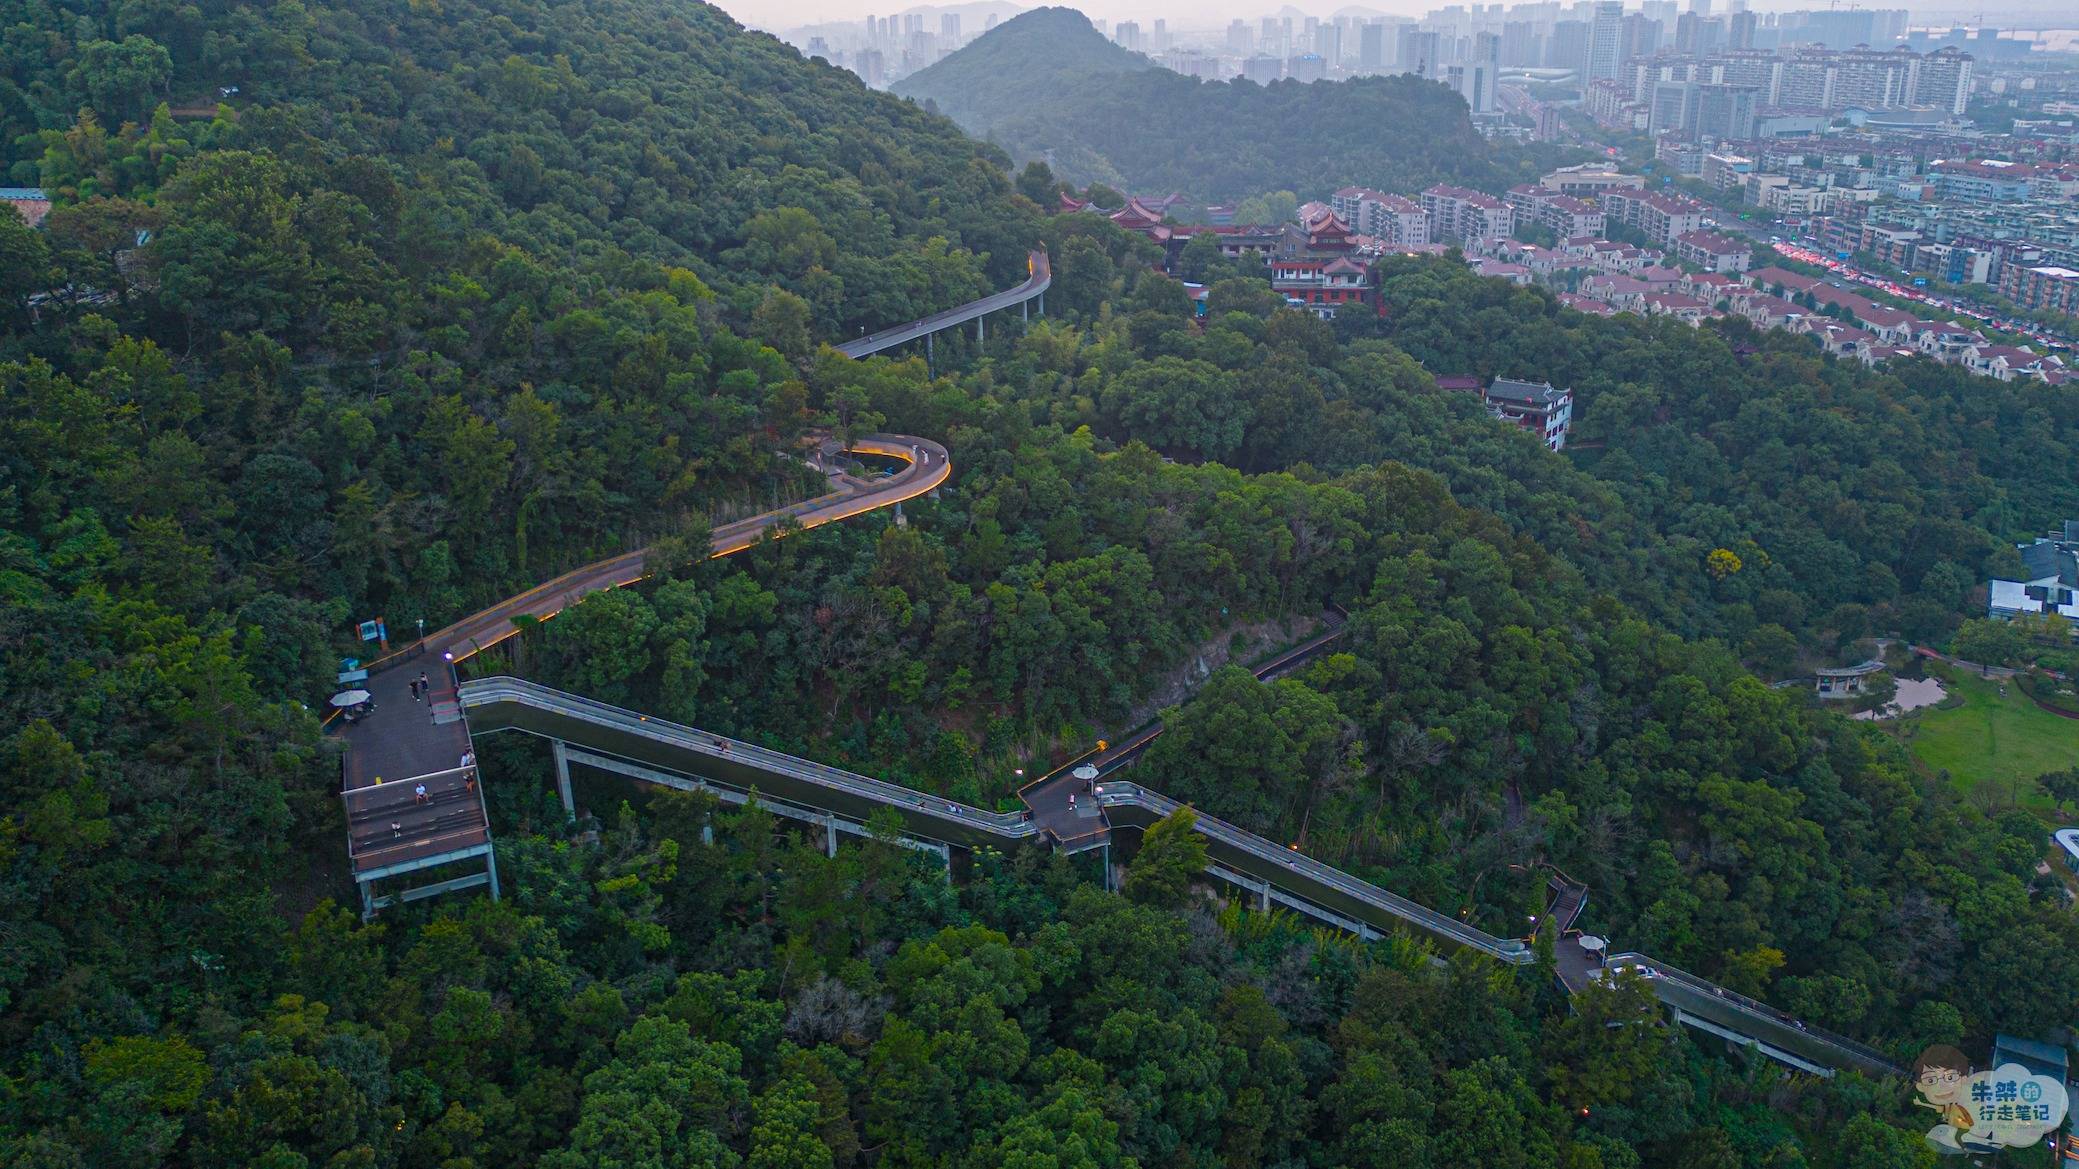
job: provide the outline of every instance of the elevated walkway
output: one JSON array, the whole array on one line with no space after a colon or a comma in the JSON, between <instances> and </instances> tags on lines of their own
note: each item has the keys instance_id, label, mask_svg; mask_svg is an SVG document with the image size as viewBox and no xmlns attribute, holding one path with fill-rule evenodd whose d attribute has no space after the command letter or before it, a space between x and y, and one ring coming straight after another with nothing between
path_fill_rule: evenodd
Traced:
<instances>
[{"instance_id":1,"label":"elevated walkway","mask_svg":"<svg viewBox=\"0 0 2079 1169\"><path fill-rule=\"evenodd\" d=\"M642 580L646 553L637 551L577 570L474 615L375 665L364 684L375 700L371 715L341 730L350 855L366 915L388 905L480 885L499 895L494 855L475 771L463 763L474 733L523 732L550 741L565 808L572 807L568 771L573 764L744 804L753 799L776 814L820 826L832 852L842 834L869 835L876 813L892 813L899 842L949 857L951 849L1047 840L1068 852L1108 847L1114 827L1144 828L1181 806L1165 795L1107 775L1134 760L1160 731L1159 725L1077 761L1095 769L1095 776L1065 768L1022 791L1028 809L1015 813L988 811L513 678L489 678L456 686L451 664L513 635L516 617L547 619L589 592ZM1403 926L1452 950L1477 952L1513 967L1535 962L1533 949L1520 939L1496 937L1216 818L1199 814L1198 831L1208 839L1208 875L1245 890L1264 908L1278 903L1366 939ZM1621 954L1606 967L1637 967L1679 1023L1725 1037L1793 1067L1824 1075L1850 1069L1880 1076L1901 1072L1873 1048L1811 1028L1773 1008L1641 955ZM716 529L710 553L719 557L747 548L786 525L810 527L893 505L936 489L951 473L943 446L908 436L875 435L849 448L904 461L903 471L876 481L849 480L831 495ZM483 870L388 895L376 895L377 882L481 858ZM1562 943L1558 973L1565 987L1577 993L1605 968ZM1331 629L1256 670L1265 679L1296 667L1334 642L1342 627ZM1552 913L1563 931L1586 903L1586 888L1561 885ZM423 671L431 685L425 700L414 702L409 685ZM1081 788L1090 796L1064 821L1067 795Z\"/></svg>"},{"instance_id":2,"label":"elevated walkway","mask_svg":"<svg viewBox=\"0 0 2079 1169\"><path fill-rule=\"evenodd\" d=\"M1669 1008L1676 1022L1754 1049L1775 1061L1828 1077L1840 1070L1856 1070L1872 1076L1903 1076L1906 1072L1872 1047L1807 1025L1789 1014L1639 953L1622 953L1609 957L1605 969L1634 968L1650 982L1658 999Z\"/></svg>"},{"instance_id":3,"label":"elevated walkway","mask_svg":"<svg viewBox=\"0 0 2079 1169\"><path fill-rule=\"evenodd\" d=\"M987 844L1006 846L1038 837L1038 828L1022 814L989 811L931 796L894 784L513 678L501 677L468 682L461 687L461 699L477 734L519 730L548 740L568 759L640 779L652 779L631 767L701 781L697 786L727 791L842 818L848 824L863 826L877 811L892 810L902 823L904 834L919 840L966 848Z\"/></svg>"},{"instance_id":4,"label":"elevated walkway","mask_svg":"<svg viewBox=\"0 0 2079 1169\"><path fill-rule=\"evenodd\" d=\"M561 759L597 765L594 760L611 761L604 769L640 779L651 778L631 768L700 780L703 787L757 795L861 824L883 809L895 812L908 837L965 848L987 844L1001 847L1041 838L1041 827L1028 814L993 812L928 796L901 786L523 681L504 677L465 682L460 699L477 734L516 729L551 741ZM1515 966L1531 962L1530 948L1521 940L1495 938L1219 819L1201 815L1198 822L1219 876L1257 892L1259 896L1369 937L1403 925L1453 948L1473 948ZM1174 800L1131 784L1109 781L1099 784L1093 798L1109 821L1143 828L1180 807Z\"/></svg>"},{"instance_id":5,"label":"elevated walkway","mask_svg":"<svg viewBox=\"0 0 2079 1169\"><path fill-rule=\"evenodd\" d=\"M821 827L833 852L841 835L869 835L875 814L893 812L899 842L947 857L955 849L1053 840L1029 814L990 811L514 678L498 677L462 683L457 698L475 734L521 731L550 741L566 806L570 806L569 769L573 764L684 790L702 790L739 805L754 799L776 814ZM1533 964L1535 951L1522 939L1496 937L1246 830L1200 812L1196 823L1208 846L1208 875L1240 888L1264 909L1277 904L1367 939L1402 927L1453 952L1472 951L1513 967ZM1637 967L1678 1023L1718 1035L1793 1067L1823 1075L1851 1069L1873 1075L1902 1074L1879 1051L1809 1026L1773 1008L1640 954L1612 956L1606 968ZM1138 784L1103 778L1090 792L1107 829L1149 826L1182 805ZM1560 946L1560 976L1568 990L1578 992L1604 968ZM1572 917L1586 897L1562 892L1563 917ZM1057 844L1076 852L1076 839Z\"/></svg>"},{"instance_id":6,"label":"elevated walkway","mask_svg":"<svg viewBox=\"0 0 2079 1169\"><path fill-rule=\"evenodd\" d=\"M1209 861L1235 875L1229 879L1257 892L1259 904L1282 903L1310 916L1316 907L1333 915L1329 923L1354 922L1369 929L1351 930L1365 937L1402 926L1451 950L1472 950L1512 966L1529 965L1535 958L1528 944L1520 939L1501 939L1389 892L1299 852L1198 811L1197 828L1207 839ZM1112 824L1144 828L1181 808L1179 801L1133 783L1107 779L1094 787L1096 797Z\"/></svg>"},{"instance_id":7,"label":"elevated walkway","mask_svg":"<svg viewBox=\"0 0 2079 1169\"><path fill-rule=\"evenodd\" d=\"M1039 309L1044 314L1044 295L1051 283L1050 261L1045 250L1034 249L1028 256L1028 279L1018 286L926 317L882 330L835 346L838 351L849 357L862 358L972 321L977 323L977 340L983 339L983 318L988 314L1037 301Z\"/></svg>"},{"instance_id":8,"label":"elevated walkway","mask_svg":"<svg viewBox=\"0 0 2079 1169\"><path fill-rule=\"evenodd\" d=\"M395 903L458 889L488 886L494 899L499 891L487 815L472 772L460 765L472 735L457 692L452 664L494 646L517 633L522 619L547 620L592 592L633 584L648 576L647 549L639 549L579 568L456 622L371 665L359 686L369 691L374 709L359 721L336 728L343 746L342 792L349 828L348 850L365 917ZM710 555L729 556L785 531L807 529L900 504L935 490L951 476L950 458L943 445L916 436L877 434L856 439L845 450L900 461L901 470L878 478L833 476L837 491L713 529ZM480 861L481 870L391 895L378 894L378 883L428 869ZM423 674L431 687L427 698L415 702L410 684Z\"/></svg>"}]
</instances>

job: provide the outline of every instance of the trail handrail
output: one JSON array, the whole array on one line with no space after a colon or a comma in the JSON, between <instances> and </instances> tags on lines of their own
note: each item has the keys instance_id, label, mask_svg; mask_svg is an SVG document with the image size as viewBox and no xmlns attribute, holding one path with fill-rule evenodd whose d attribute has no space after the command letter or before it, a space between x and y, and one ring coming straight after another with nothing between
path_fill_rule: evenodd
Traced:
<instances>
[{"instance_id":1,"label":"trail handrail","mask_svg":"<svg viewBox=\"0 0 2079 1169\"><path fill-rule=\"evenodd\" d=\"M1532 951L1519 940L1498 938L1386 890L1294 850L1282 847L1260 836L1194 809L1198 830L1213 839L1268 863L1275 863L1435 934L1511 965L1527 965L1535 959ZM1184 805L1174 799L1131 782L1108 780L1098 784L1096 795L1102 806L1133 805L1165 817Z\"/></svg>"},{"instance_id":2,"label":"trail handrail","mask_svg":"<svg viewBox=\"0 0 2079 1169\"><path fill-rule=\"evenodd\" d=\"M1774 1028L1792 1027L1796 1034L1843 1051L1858 1061L1891 1074L1903 1074L1903 1070L1879 1050L1861 1042L1809 1025L1798 1026L1799 1020L1775 1007L1648 956L1635 952L1625 952L1608 957L1604 963L1605 970L1629 963L1653 970L1658 977L1681 984L1744 1015L1760 1019Z\"/></svg>"},{"instance_id":3,"label":"trail handrail","mask_svg":"<svg viewBox=\"0 0 2079 1169\"><path fill-rule=\"evenodd\" d=\"M1051 285L1050 261L1045 250L1036 249L1028 254L1029 278L1018 286L945 310L838 344L834 348L848 357L861 358L891 347L1041 296Z\"/></svg>"},{"instance_id":4,"label":"trail handrail","mask_svg":"<svg viewBox=\"0 0 2079 1169\"><path fill-rule=\"evenodd\" d=\"M920 813L934 821L980 828L1010 841L1037 838L1038 827L1018 813L994 812L923 793L901 785L765 748L756 744L648 716L521 679L501 676L463 683L460 694L465 708L475 709L499 702L511 703L645 738L670 748L721 761L739 763L913 814Z\"/></svg>"}]
</instances>

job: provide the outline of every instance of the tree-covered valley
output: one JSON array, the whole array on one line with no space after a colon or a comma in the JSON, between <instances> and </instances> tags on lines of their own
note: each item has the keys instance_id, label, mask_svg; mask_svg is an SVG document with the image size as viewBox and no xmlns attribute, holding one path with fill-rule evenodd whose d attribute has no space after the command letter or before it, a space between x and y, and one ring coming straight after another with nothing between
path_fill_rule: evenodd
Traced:
<instances>
[{"instance_id":1,"label":"tree-covered valley","mask_svg":"<svg viewBox=\"0 0 2079 1169\"><path fill-rule=\"evenodd\" d=\"M1872 633L1941 640L2017 539L2072 514L2075 395L1914 366L1872 375L1776 335L1584 317L1441 260L1389 265L1384 316L1327 323L1282 309L1258 275L1187 255L1213 290L1204 322L1144 243L1093 217L1049 217L1046 181L1012 183L1006 154L701 7L638 0L181 5L33 2L0 35L4 171L56 203L41 228L0 220L0 1166L1457 1166L1915 1166L1928 1163L1900 1082L1800 1077L1672 1026L1636 981L1566 1000L1541 965L1517 972L1216 903L1149 846L1114 895L1084 866L1035 850L965 859L956 877L883 839L824 852L784 823L684 796L588 783L567 826L539 750L498 740L482 749L505 898L452 895L362 921L348 911L337 751L314 714L361 618L438 625L594 557L661 542L655 581L588 600L470 669L502 670L977 803L1149 712L1161 688L1253 627L1343 607L1352 631L1331 655L1270 686L1230 664L1173 707L1135 778L1483 928L1520 935L1553 866L1593 887L1596 929L1908 1060L1925 1044L2055 1032L2079 1008L2079 980L2054 960L2079 940L2059 890L2037 877L2041 823L1963 800L1882 735L1764 684L1790 656L1838 654ZM687 554L709 524L816 491L788 452L811 427L929 434L953 452L955 478L901 527L864 517L711 562ZM1054 258L1047 316L913 354L853 363L820 346L1021 280L1035 243ZM1588 452L1558 456L1434 384L1449 373L1528 375L1576 388Z\"/></svg>"}]
</instances>

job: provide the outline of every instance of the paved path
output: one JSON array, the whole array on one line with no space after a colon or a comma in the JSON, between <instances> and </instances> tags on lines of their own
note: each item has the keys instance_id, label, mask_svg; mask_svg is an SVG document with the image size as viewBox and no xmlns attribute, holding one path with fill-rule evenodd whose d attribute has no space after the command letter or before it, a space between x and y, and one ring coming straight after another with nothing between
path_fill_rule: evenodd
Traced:
<instances>
[{"instance_id":1,"label":"paved path","mask_svg":"<svg viewBox=\"0 0 2079 1169\"><path fill-rule=\"evenodd\" d=\"M1109 833L1092 792L1092 777L1077 778L1076 772L1087 766L1102 777L1132 763L1164 730L1159 720L1116 742L1101 740L1098 745L1020 789L1019 795L1040 827L1049 832L1065 848L1077 850L1103 843ZM1347 632L1347 617L1337 608L1322 613L1325 631L1281 653L1251 671L1260 680L1269 681L1293 671L1312 660ZM1072 806L1069 801L1071 794L1077 798Z\"/></svg>"},{"instance_id":2,"label":"paved path","mask_svg":"<svg viewBox=\"0 0 2079 1169\"><path fill-rule=\"evenodd\" d=\"M363 687L370 691L376 709L358 722L339 728L344 747L343 784L349 824L349 850L354 870L359 874L409 861L483 845L490 839L480 792L466 785L459 763L471 740L460 710L452 665L517 633L515 618L549 619L590 592L629 585L647 577L647 549L639 549L582 567L467 617L374 664ZM830 494L718 527L712 533L711 556L727 556L751 547L786 523L805 529L893 506L936 489L951 475L950 459L942 444L914 436L879 434L857 439L847 450L903 461L900 472L874 479L835 474ZM423 672L433 687L428 700L415 703L409 687ZM422 802L414 790L422 781L429 791Z\"/></svg>"},{"instance_id":3,"label":"paved path","mask_svg":"<svg viewBox=\"0 0 2079 1169\"><path fill-rule=\"evenodd\" d=\"M903 469L885 478L861 479L846 475L832 478L836 490L821 497L720 526L712 532L711 555L721 557L745 550L769 535L786 520L804 530L895 505L937 489L951 474L949 454L941 444L920 437L880 434L857 439L847 450L905 461ZM443 652L458 661L499 643L516 632L515 617L548 619L591 592L628 585L646 578L648 548L632 551L573 570L426 636L425 650L437 660Z\"/></svg>"}]
</instances>

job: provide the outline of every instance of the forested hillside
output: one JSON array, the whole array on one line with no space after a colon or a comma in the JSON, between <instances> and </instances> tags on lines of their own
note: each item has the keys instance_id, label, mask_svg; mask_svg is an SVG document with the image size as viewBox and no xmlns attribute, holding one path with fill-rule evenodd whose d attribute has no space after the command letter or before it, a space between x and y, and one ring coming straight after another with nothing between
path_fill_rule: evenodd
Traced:
<instances>
[{"instance_id":1,"label":"forested hillside","mask_svg":"<svg viewBox=\"0 0 2079 1169\"><path fill-rule=\"evenodd\" d=\"M1178 191L1207 200L1238 199L1279 188L1320 194L1353 183L1388 190L1416 190L1439 181L1486 186L1535 178L1536 168L1513 154L1497 154L1473 129L1464 101L1443 86L1408 76L1374 77L1331 83L1206 82L1159 68L1131 67L1145 59L1113 46L1076 10L1050 7L1007 21L963 49L894 85L894 92L936 106L974 134L1001 145L1019 162L1046 156L1057 175L1080 186L1095 181L1140 194Z\"/></svg>"},{"instance_id":2,"label":"forested hillside","mask_svg":"<svg viewBox=\"0 0 2079 1169\"><path fill-rule=\"evenodd\" d=\"M580 780L581 819L567 824L533 743L481 745L504 900L464 893L392 909L371 926L345 911L338 755L312 715L363 617L438 625L579 562L817 489L788 448L811 425L896 427L946 442L956 477L898 526L862 518L711 562L668 540L652 584L595 596L476 662L983 803L1150 706L1158 686L1254 626L1347 607L1353 632L1338 652L1275 686L1223 669L1176 709L1138 776L1487 929L1518 935L1552 864L1591 884L1596 927L1907 1058L1923 1044L2049 1032L2079 1015L2075 919L2036 869L2042 824L1961 800L1882 735L1764 686L1751 672L1890 628L1947 629L1953 590L2003 563L2003 542L2070 512L2074 397L1916 367L1877 375L1820 360L1794 340L1580 316L1442 261L1389 266L1386 315L1327 324L1283 309L1256 274L1187 256L1214 288L1204 323L1143 241L1094 216L1048 217L1010 188L1004 155L698 6L647 0L146 5L31 3L0 38L8 178L49 188L58 206L38 231L0 212L0 1166L1033 1169L1925 1167L1903 1084L1797 1078L1672 1026L1635 982L1563 1001L1544 968L1439 967L1405 938L1368 945L1206 899L1186 833L1152 834L1116 896L1088 868L1035 851L966 857L954 878L888 841L849 842L835 859L770 817ZM940 337L935 371L913 356L851 363L814 344L1011 282L1036 240L1054 257L1047 319ZM1575 385L1594 452L1562 458L1435 387L1434 373L1494 371Z\"/></svg>"},{"instance_id":3,"label":"forested hillside","mask_svg":"<svg viewBox=\"0 0 2079 1169\"><path fill-rule=\"evenodd\" d=\"M809 300L819 329L847 334L911 316L1021 275L1032 226L1005 202L993 153L912 106L868 92L849 72L809 65L777 40L743 32L713 7L618 0L581 6L530 1L318 3L127 8L116 28L111 6L32 4L9 42L8 77L0 83L0 131L12 180L71 194L138 198L153 193L189 156L206 149L263 150L274 156L234 179L296 198L308 247L355 246L373 250L363 286L316 288L324 312L283 314L287 278L320 285L340 261L316 255L316 270L216 271L184 249L158 256L180 322L204 332L278 326L290 314L301 328L350 317L316 339L356 356L389 347L388 320L411 317L407 288L451 269L487 236L584 273L565 287L616 282L623 256L686 267L754 304L766 281L778 282ZM231 87L223 121L155 118L158 104L206 109ZM236 233L278 224L280 212L221 225ZM215 245L235 254L258 242L233 236Z\"/></svg>"},{"instance_id":4,"label":"forested hillside","mask_svg":"<svg viewBox=\"0 0 2079 1169\"><path fill-rule=\"evenodd\" d=\"M1079 276L1057 298L1083 322L1039 325L968 378L930 382L917 364L880 366L857 384L892 425L951 437L962 458L959 490L906 531L829 531L736 566L708 566L652 601L633 594L591 600L540 633L531 660L538 675L639 707L834 758L971 801L1006 795L1035 738L1083 741L1118 728L1155 678L1244 622L1344 604L1356 630L1346 653L1268 688L1231 669L1163 720L1172 728L1141 763L1146 782L1501 933L1541 904L1547 863L1587 881L1622 941L1901 1052L1950 1029L1983 1035L1999 1018L2046 1025L2079 999L2079 980L2032 971L2052 1008L1965 988L2014 984L2023 954L2079 940L2079 929L2033 872L2042 830L2028 815L1987 816L1914 772L1896 743L1764 685L1742 666L1779 671L1795 653L1843 654L1858 637L1918 621L1936 638L1966 612L1939 590L2012 556L1976 514L2005 506L2022 532L2065 501L2031 498L2029 444L2070 442L2074 423L2054 398L2010 450L1981 448L1967 476L1948 466L1971 424L1947 395L1984 392L1955 370L1899 383L1819 360L1786 338L1740 362L1726 343L1676 324L1592 320L1440 262L1393 273L1404 337L1493 338L1429 358L1440 368L1477 368L1504 352L1542 355L1585 394L1584 428L1634 395L1665 394L1664 424L1614 424L1598 470L1647 457L1686 429L1733 433L1728 425L1682 420L1708 403L1680 389L1707 383L1786 413L1781 460L1827 467L1842 501L1832 512L1798 506L1801 492L1691 467L1642 484L1579 470L1435 384L1395 339L1339 337L1322 321L1281 311L1259 281L1220 282L1203 331L1177 285L1138 264L1140 242L1085 218L1061 217L1049 245ZM1880 497L1874 454L1822 421L1854 410L1920 413L1930 431L1881 440L1927 467L1925 489L1900 501ZM1554 337L1540 350L1488 320L1485 305L1516 295ZM1840 524L1894 507L1909 540L1849 544ZM1973 926L1976 900L1994 890L2032 908L2020 930ZM1876 591L1916 550L1940 549L1949 566ZM1464 317L1420 317L1417 304L1463 306ZM839 724L793 697L823 695ZM1742 563L1730 574L1713 568L1720 547ZM1811 547L1837 558L1814 572Z\"/></svg>"}]
</instances>

